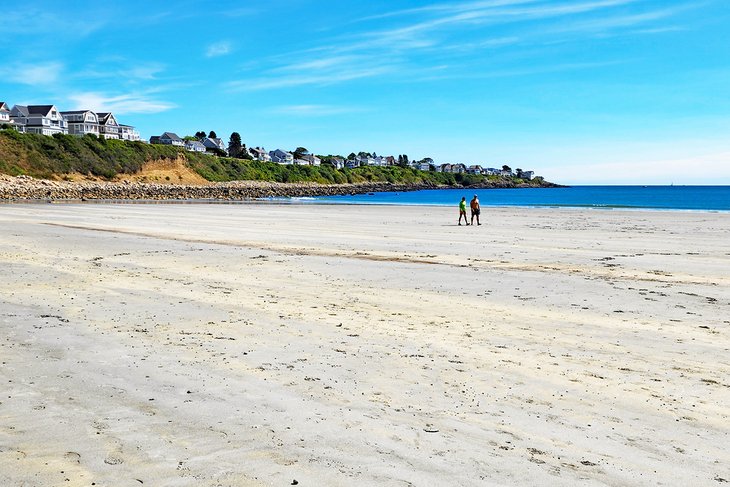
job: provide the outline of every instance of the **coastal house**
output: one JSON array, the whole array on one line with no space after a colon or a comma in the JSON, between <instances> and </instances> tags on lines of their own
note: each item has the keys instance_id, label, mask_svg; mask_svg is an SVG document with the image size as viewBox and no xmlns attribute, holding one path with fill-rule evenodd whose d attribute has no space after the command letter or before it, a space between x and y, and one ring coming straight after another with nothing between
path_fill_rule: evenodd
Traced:
<instances>
[{"instance_id":1,"label":"coastal house","mask_svg":"<svg viewBox=\"0 0 730 487\"><path fill-rule=\"evenodd\" d=\"M256 147L251 149L250 147L249 152L254 159L258 161L271 162L271 157L265 149L261 147Z\"/></svg>"},{"instance_id":2,"label":"coastal house","mask_svg":"<svg viewBox=\"0 0 730 487\"><path fill-rule=\"evenodd\" d=\"M474 174L478 175L483 174L483 169L481 165L470 165L467 169L467 173L470 174Z\"/></svg>"},{"instance_id":3,"label":"coastal house","mask_svg":"<svg viewBox=\"0 0 730 487\"><path fill-rule=\"evenodd\" d=\"M140 134L135 127L123 124L119 124L119 137L121 140L134 141L140 141L141 139Z\"/></svg>"},{"instance_id":4,"label":"coastal house","mask_svg":"<svg viewBox=\"0 0 730 487\"><path fill-rule=\"evenodd\" d=\"M308 164L314 166L320 166L321 164L321 159L314 155L310 154L306 154L302 156L303 160L307 161Z\"/></svg>"},{"instance_id":5,"label":"coastal house","mask_svg":"<svg viewBox=\"0 0 730 487\"><path fill-rule=\"evenodd\" d=\"M452 172L452 164L446 163L444 164L442 164L437 167L437 172L450 173Z\"/></svg>"},{"instance_id":6,"label":"coastal house","mask_svg":"<svg viewBox=\"0 0 730 487\"><path fill-rule=\"evenodd\" d=\"M10 118L10 110L6 103L4 102L0 102L0 125L3 124L9 124L11 123Z\"/></svg>"},{"instance_id":7,"label":"coastal house","mask_svg":"<svg viewBox=\"0 0 730 487\"><path fill-rule=\"evenodd\" d=\"M398 165L397 164L397 159L393 156L387 156L383 159L385 159L385 165L390 166Z\"/></svg>"},{"instance_id":8,"label":"coastal house","mask_svg":"<svg viewBox=\"0 0 730 487\"><path fill-rule=\"evenodd\" d=\"M532 180L532 179L534 175L534 171L522 171L521 176L522 179L527 180Z\"/></svg>"},{"instance_id":9,"label":"coastal house","mask_svg":"<svg viewBox=\"0 0 730 487\"><path fill-rule=\"evenodd\" d=\"M418 169L422 171L430 171L433 165L427 162L420 162L418 165Z\"/></svg>"},{"instance_id":10,"label":"coastal house","mask_svg":"<svg viewBox=\"0 0 730 487\"><path fill-rule=\"evenodd\" d=\"M165 132L159 136L152 136L149 143L154 144L171 145L181 147L185 146L184 142L177 134L169 132Z\"/></svg>"},{"instance_id":11,"label":"coastal house","mask_svg":"<svg viewBox=\"0 0 730 487\"><path fill-rule=\"evenodd\" d=\"M58 133L67 134L67 123L54 105L31 105L25 106L19 105L15 105L10 113L10 117L14 124L23 126L25 132L43 135L52 135Z\"/></svg>"},{"instance_id":12,"label":"coastal house","mask_svg":"<svg viewBox=\"0 0 730 487\"><path fill-rule=\"evenodd\" d=\"M104 137L106 139L119 139L119 125L114 115L110 112L98 112L99 128L99 135Z\"/></svg>"},{"instance_id":13,"label":"coastal house","mask_svg":"<svg viewBox=\"0 0 730 487\"><path fill-rule=\"evenodd\" d=\"M372 166L376 165L375 160L374 158L368 155L358 155L355 159L358 163L359 166Z\"/></svg>"},{"instance_id":14,"label":"coastal house","mask_svg":"<svg viewBox=\"0 0 730 487\"><path fill-rule=\"evenodd\" d=\"M207 150L204 144L198 140L185 140L184 143L185 149L190 152L205 153Z\"/></svg>"},{"instance_id":15,"label":"coastal house","mask_svg":"<svg viewBox=\"0 0 730 487\"><path fill-rule=\"evenodd\" d=\"M345 167L349 169L351 169L356 168L360 166L360 161L356 158L354 159L348 159L345 163Z\"/></svg>"},{"instance_id":16,"label":"coastal house","mask_svg":"<svg viewBox=\"0 0 730 487\"><path fill-rule=\"evenodd\" d=\"M276 163L283 164L293 164L294 160L293 154L289 152L284 151L280 149L275 150L270 152L271 161Z\"/></svg>"},{"instance_id":17,"label":"coastal house","mask_svg":"<svg viewBox=\"0 0 730 487\"><path fill-rule=\"evenodd\" d=\"M60 113L67 123L68 134L72 135L81 136L89 134L99 136L99 126L98 117L96 113L90 110L79 110L77 111L65 111Z\"/></svg>"},{"instance_id":18,"label":"coastal house","mask_svg":"<svg viewBox=\"0 0 730 487\"><path fill-rule=\"evenodd\" d=\"M227 154L227 149L222 139L220 138L214 138L206 137L201 141L208 150L213 151L220 150Z\"/></svg>"},{"instance_id":19,"label":"coastal house","mask_svg":"<svg viewBox=\"0 0 730 487\"><path fill-rule=\"evenodd\" d=\"M500 175L503 177L512 177L513 175L511 169L503 169L501 170L500 171Z\"/></svg>"},{"instance_id":20,"label":"coastal house","mask_svg":"<svg viewBox=\"0 0 730 487\"><path fill-rule=\"evenodd\" d=\"M485 168L487 169L483 169L483 174L490 176L500 176L502 170L497 168Z\"/></svg>"},{"instance_id":21,"label":"coastal house","mask_svg":"<svg viewBox=\"0 0 730 487\"><path fill-rule=\"evenodd\" d=\"M466 172L466 168L465 164L459 163L457 164L453 164L452 167L451 172L457 174L462 174Z\"/></svg>"},{"instance_id":22,"label":"coastal house","mask_svg":"<svg viewBox=\"0 0 730 487\"><path fill-rule=\"evenodd\" d=\"M345 161L343 158L339 157L334 157L330 159L330 162L335 169L343 169L345 166Z\"/></svg>"}]
</instances>

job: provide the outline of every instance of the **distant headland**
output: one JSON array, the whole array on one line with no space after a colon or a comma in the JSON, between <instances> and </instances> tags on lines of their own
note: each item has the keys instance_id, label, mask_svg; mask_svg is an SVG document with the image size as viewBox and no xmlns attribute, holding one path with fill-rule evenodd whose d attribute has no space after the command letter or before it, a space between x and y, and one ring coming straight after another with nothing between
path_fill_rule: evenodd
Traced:
<instances>
[{"instance_id":1,"label":"distant headland","mask_svg":"<svg viewBox=\"0 0 730 487\"><path fill-rule=\"evenodd\" d=\"M6 175L0 182L0 199L242 199L272 196L306 196L461 187L486 188L556 187L530 170L513 169L507 165L496 167L462 163L439 163L428 157L413 161L407 155L385 156L363 151L345 156L312 154L302 146L290 151L279 149L268 151L261 147L246 147L239 133L233 132L226 146L213 130L183 137L168 131L144 141L133 126L119 124L114 114L84 110L61 112L53 105L9 107L0 101L0 174Z\"/></svg>"}]
</instances>

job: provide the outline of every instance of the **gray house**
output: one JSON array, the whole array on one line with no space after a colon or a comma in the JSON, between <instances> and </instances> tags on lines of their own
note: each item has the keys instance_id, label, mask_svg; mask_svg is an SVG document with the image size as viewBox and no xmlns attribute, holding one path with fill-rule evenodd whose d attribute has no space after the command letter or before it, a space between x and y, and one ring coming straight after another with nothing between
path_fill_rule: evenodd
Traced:
<instances>
[{"instance_id":1,"label":"gray house","mask_svg":"<svg viewBox=\"0 0 730 487\"><path fill-rule=\"evenodd\" d=\"M212 151L220 150L227 154L227 149L222 139L218 138L213 138L205 137L202 141L206 148Z\"/></svg>"},{"instance_id":2,"label":"gray house","mask_svg":"<svg viewBox=\"0 0 730 487\"><path fill-rule=\"evenodd\" d=\"M119 125L116 119L111 112L101 112L98 113L99 125L99 135L107 139L119 139Z\"/></svg>"},{"instance_id":3,"label":"gray house","mask_svg":"<svg viewBox=\"0 0 730 487\"><path fill-rule=\"evenodd\" d=\"M68 133L72 135L82 136L88 134L99 136L99 128L98 117L95 112L88 110L81 110L77 111L65 111L61 113L67 124L68 128Z\"/></svg>"},{"instance_id":4,"label":"gray house","mask_svg":"<svg viewBox=\"0 0 730 487\"><path fill-rule=\"evenodd\" d=\"M293 154L279 149L270 152L271 161L276 163L283 164L293 164L294 160Z\"/></svg>"},{"instance_id":5,"label":"gray house","mask_svg":"<svg viewBox=\"0 0 730 487\"><path fill-rule=\"evenodd\" d=\"M151 144L156 144L171 145L180 147L184 147L184 142L177 134L169 132L165 132L159 136L153 136L149 139Z\"/></svg>"},{"instance_id":6,"label":"gray house","mask_svg":"<svg viewBox=\"0 0 730 487\"><path fill-rule=\"evenodd\" d=\"M67 134L67 124L61 114L54 105L31 105L27 106L15 105L10 113L10 117L14 124L24 126L26 132L49 136L58 133Z\"/></svg>"}]
</instances>

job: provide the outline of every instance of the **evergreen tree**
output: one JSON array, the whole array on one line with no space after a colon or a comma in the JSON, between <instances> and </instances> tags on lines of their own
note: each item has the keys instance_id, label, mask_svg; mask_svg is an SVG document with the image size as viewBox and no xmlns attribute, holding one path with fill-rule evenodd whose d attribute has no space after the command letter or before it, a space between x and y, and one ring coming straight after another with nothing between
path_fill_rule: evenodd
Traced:
<instances>
[{"instance_id":1,"label":"evergreen tree","mask_svg":"<svg viewBox=\"0 0 730 487\"><path fill-rule=\"evenodd\" d=\"M205 138L206 136L205 132L203 131L199 131L195 133L195 137L199 140L201 140Z\"/></svg>"},{"instance_id":2,"label":"evergreen tree","mask_svg":"<svg viewBox=\"0 0 730 487\"><path fill-rule=\"evenodd\" d=\"M208 138L215 139L213 138L217 138L217 135L215 131L211 130L208 135Z\"/></svg>"},{"instance_id":3,"label":"evergreen tree","mask_svg":"<svg viewBox=\"0 0 730 487\"><path fill-rule=\"evenodd\" d=\"M242 153L242 143L240 134L237 132L232 132L229 140L228 147L228 152L231 157L239 158Z\"/></svg>"}]
</instances>

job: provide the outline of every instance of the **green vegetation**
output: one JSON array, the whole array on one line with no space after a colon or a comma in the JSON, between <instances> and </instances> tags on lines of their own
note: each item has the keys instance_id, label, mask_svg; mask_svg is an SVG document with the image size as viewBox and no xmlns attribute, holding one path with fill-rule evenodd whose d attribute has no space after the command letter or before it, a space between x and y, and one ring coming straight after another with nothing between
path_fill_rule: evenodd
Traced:
<instances>
[{"instance_id":1,"label":"green vegetation","mask_svg":"<svg viewBox=\"0 0 730 487\"><path fill-rule=\"evenodd\" d=\"M39 178L47 178L75 173L110 179L121 174L133 174L141 170L145 162L180 159L206 180L221 182L236 180L255 180L291 183L312 182L328 184L375 182L461 186L477 185L489 181L496 182L503 181L500 177L464 174L439 173L432 171L422 171L400 166L382 167L366 167L338 170L326 163L319 166L286 165L188 152L178 147L105 139L92 136L79 137L59 134L52 137L30 134L21 134L11 129L0 130L0 173L15 175L24 174ZM514 179L513 183L520 184L522 180ZM401 156L401 162L408 156Z\"/></svg>"},{"instance_id":2,"label":"green vegetation","mask_svg":"<svg viewBox=\"0 0 730 487\"><path fill-rule=\"evenodd\" d=\"M118 174L131 174L139 171L145 162L166 159L177 159L182 153L188 162L209 157L205 155L187 153L182 149L174 147L116 140L108 140L91 135L80 137L58 134L51 137L33 134L22 134L10 129L0 131L0 173L15 175L24 174L40 178L47 178L57 175L76 173L106 178L112 178Z\"/></svg>"}]
</instances>

